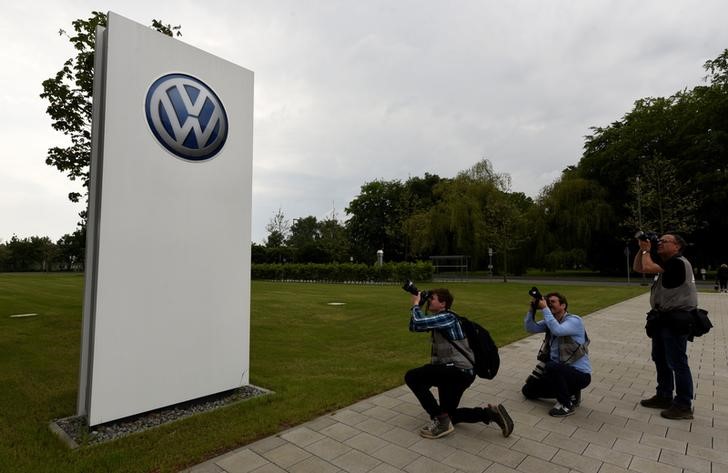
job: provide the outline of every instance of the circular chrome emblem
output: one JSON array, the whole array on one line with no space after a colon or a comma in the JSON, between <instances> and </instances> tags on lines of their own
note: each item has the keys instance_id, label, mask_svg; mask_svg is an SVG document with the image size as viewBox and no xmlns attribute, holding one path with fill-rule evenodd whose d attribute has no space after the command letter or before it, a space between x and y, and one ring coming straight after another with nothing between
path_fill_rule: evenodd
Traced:
<instances>
[{"instance_id":1,"label":"circular chrome emblem","mask_svg":"<svg viewBox=\"0 0 728 473\"><path fill-rule=\"evenodd\" d=\"M228 119L221 101L212 89L199 79L182 73L172 73L158 78L149 88L145 102L146 119L151 131L161 145L176 156L186 160L201 161L214 157L223 147L226 141L228 129Z\"/></svg>"}]
</instances>

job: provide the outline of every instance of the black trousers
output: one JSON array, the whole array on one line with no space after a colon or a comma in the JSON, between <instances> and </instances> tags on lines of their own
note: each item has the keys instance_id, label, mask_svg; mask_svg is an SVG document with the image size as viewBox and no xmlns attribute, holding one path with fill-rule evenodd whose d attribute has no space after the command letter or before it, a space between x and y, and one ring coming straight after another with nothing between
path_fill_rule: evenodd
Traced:
<instances>
[{"instance_id":1,"label":"black trousers","mask_svg":"<svg viewBox=\"0 0 728 473\"><path fill-rule=\"evenodd\" d=\"M564 363L559 363L550 361L545 364L544 374L539 378L529 377L522 389L524 396L529 399L546 398L556 398L558 402L569 407L571 403L571 395L576 393L590 384L591 380L591 375L580 371Z\"/></svg>"},{"instance_id":2,"label":"black trousers","mask_svg":"<svg viewBox=\"0 0 728 473\"><path fill-rule=\"evenodd\" d=\"M405 382L415 395L426 412L433 418L444 414L448 414L453 424L461 422L471 423L480 422L489 423L491 419L488 411L483 408L458 408L459 403L464 392L474 381L475 375L452 366L428 364L408 371L405 376ZM431 392L431 387L437 387L438 391L439 403Z\"/></svg>"}]
</instances>

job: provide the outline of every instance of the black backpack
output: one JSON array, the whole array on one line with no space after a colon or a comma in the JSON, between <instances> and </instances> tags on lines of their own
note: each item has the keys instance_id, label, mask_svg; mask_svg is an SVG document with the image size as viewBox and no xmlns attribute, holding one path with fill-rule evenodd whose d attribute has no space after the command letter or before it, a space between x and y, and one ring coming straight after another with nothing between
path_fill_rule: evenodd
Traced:
<instances>
[{"instance_id":1,"label":"black backpack","mask_svg":"<svg viewBox=\"0 0 728 473\"><path fill-rule=\"evenodd\" d=\"M498 348L487 330L477 323L459 315L455 314L460 323L469 345L475 357L475 361L457 345L448 339L455 348L473 364L475 372L479 377L487 379L493 379L496 375L498 371L500 363Z\"/></svg>"}]
</instances>

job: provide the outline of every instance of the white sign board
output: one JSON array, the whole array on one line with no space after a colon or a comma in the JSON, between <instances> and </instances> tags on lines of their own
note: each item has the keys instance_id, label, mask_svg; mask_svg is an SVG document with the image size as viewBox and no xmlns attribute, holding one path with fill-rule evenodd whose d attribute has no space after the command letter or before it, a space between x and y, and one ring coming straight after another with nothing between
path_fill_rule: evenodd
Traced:
<instances>
[{"instance_id":1,"label":"white sign board","mask_svg":"<svg viewBox=\"0 0 728 473\"><path fill-rule=\"evenodd\" d=\"M87 247L87 266L78 414L86 415L91 426L246 385L249 379L250 257L250 225L252 173L253 87L252 72L110 12L106 29L97 34L94 94L94 120Z\"/></svg>"}]
</instances>

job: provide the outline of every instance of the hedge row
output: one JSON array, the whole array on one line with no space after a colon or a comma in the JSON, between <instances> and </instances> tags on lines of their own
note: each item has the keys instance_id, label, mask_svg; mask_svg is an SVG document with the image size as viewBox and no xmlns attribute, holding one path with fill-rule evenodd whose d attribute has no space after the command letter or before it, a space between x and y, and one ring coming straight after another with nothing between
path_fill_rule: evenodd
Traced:
<instances>
[{"instance_id":1,"label":"hedge row","mask_svg":"<svg viewBox=\"0 0 728 473\"><path fill-rule=\"evenodd\" d=\"M253 264L251 273L252 279L272 280L307 280L340 282L351 281L403 281L407 279L418 281L432 281L433 269L432 262L402 263L385 263L381 266L351 263L331 264Z\"/></svg>"}]
</instances>

